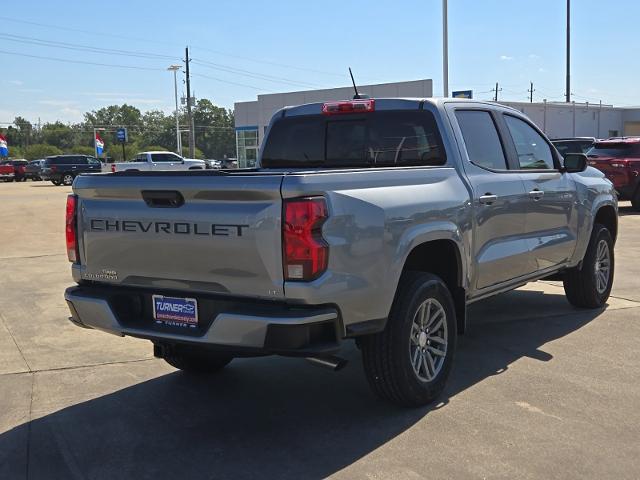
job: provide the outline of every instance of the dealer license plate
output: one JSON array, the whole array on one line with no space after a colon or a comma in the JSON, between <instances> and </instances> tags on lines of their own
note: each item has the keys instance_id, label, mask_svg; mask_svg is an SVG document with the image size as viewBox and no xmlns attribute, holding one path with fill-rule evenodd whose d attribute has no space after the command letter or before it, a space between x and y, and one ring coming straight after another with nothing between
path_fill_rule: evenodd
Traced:
<instances>
[{"instance_id":1,"label":"dealer license plate","mask_svg":"<svg viewBox=\"0 0 640 480\"><path fill-rule=\"evenodd\" d=\"M153 303L153 316L156 323L180 327L186 327L195 328L198 324L198 315L197 300L192 298L169 297L160 295L153 295L152 299Z\"/></svg>"}]
</instances>

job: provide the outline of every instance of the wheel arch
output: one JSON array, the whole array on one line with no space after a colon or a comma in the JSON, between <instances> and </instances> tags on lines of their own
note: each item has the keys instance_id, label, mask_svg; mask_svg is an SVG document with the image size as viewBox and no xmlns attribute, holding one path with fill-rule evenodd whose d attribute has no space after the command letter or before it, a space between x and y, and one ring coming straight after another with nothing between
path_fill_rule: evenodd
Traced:
<instances>
[{"instance_id":1,"label":"wheel arch","mask_svg":"<svg viewBox=\"0 0 640 480\"><path fill-rule=\"evenodd\" d=\"M596 211L594 217L593 224L600 224L604 225L609 231L611 235L614 242L615 243L617 237L618 229L618 218L616 210L614 206L609 204L605 204L600 206Z\"/></svg>"},{"instance_id":2,"label":"wheel arch","mask_svg":"<svg viewBox=\"0 0 640 480\"><path fill-rule=\"evenodd\" d=\"M460 244L452 238L437 238L418 243L410 250L405 259L401 275L409 271L431 273L440 277L447 286L453 298L456 311L458 333L463 333L466 329L466 299L464 257ZM395 291L401 285L399 281Z\"/></svg>"}]
</instances>

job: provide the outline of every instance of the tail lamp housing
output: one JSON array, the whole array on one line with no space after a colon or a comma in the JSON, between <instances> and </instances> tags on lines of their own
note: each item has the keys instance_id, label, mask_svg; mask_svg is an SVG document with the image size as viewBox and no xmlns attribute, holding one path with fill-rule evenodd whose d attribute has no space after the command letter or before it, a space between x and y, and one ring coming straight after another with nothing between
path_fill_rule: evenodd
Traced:
<instances>
[{"instance_id":1,"label":"tail lamp housing","mask_svg":"<svg viewBox=\"0 0 640 480\"><path fill-rule=\"evenodd\" d=\"M70 262L75 263L79 261L79 248L77 238L77 196L72 194L67 197L65 221L66 225L65 229L66 239L66 246L68 258Z\"/></svg>"},{"instance_id":2,"label":"tail lamp housing","mask_svg":"<svg viewBox=\"0 0 640 480\"><path fill-rule=\"evenodd\" d=\"M322 114L327 115L334 115L358 113L367 113L375 111L375 99L362 99L360 100L344 101L323 103L322 108Z\"/></svg>"},{"instance_id":3,"label":"tail lamp housing","mask_svg":"<svg viewBox=\"0 0 640 480\"><path fill-rule=\"evenodd\" d=\"M328 211L325 199L321 197L308 197L288 200L284 201L283 224L283 265L285 281L310 281L316 279L326 271L328 263L329 246L322 237L321 227L328 217Z\"/></svg>"}]
</instances>

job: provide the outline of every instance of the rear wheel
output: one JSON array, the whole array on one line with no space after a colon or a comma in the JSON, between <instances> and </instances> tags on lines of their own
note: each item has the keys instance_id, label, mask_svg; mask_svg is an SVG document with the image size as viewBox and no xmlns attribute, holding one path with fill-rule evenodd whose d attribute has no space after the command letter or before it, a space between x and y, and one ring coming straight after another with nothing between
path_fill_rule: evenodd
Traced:
<instances>
[{"instance_id":1,"label":"rear wheel","mask_svg":"<svg viewBox=\"0 0 640 480\"><path fill-rule=\"evenodd\" d=\"M572 305L582 308L599 308L603 306L609 297L613 283L615 262L614 258L613 241L609 230L601 224L594 224L590 241L580 269L576 268L568 270L564 277L564 288L568 300Z\"/></svg>"},{"instance_id":2,"label":"rear wheel","mask_svg":"<svg viewBox=\"0 0 640 480\"><path fill-rule=\"evenodd\" d=\"M218 354L206 352L190 352L177 350L164 354L163 359L170 365L186 372L203 374L210 373L214 373L221 370L233 360L232 356Z\"/></svg>"},{"instance_id":3,"label":"rear wheel","mask_svg":"<svg viewBox=\"0 0 640 480\"><path fill-rule=\"evenodd\" d=\"M368 381L375 393L387 400L403 406L422 406L434 401L443 390L453 362L457 338L455 310L451 295L447 287L439 277L431 274L415 272L408 272L403 275L385 330L379 333L363 337L361 342L364 366Z\"/></svg>"},{"instance_id":4,"label":"rear wheel","mask_svg":"<svg viewBox=\"0 0 640 480\"><path fill-rule=\"evenodd\" d=\"M631 199L632 206L634 210L639 211L640 211L640 187L638 187L634 195Z\"/></svg>"},{"instance_id":5,"label":"rear wheel","mask_svg":"<svg viewBox=\"0 0 640 480\"><path fill-rule=\"evenodd\" d=\"M65 186L69 186L73 184L74 177L72 174L66 173L68 174L64 174L62 178L62 182Z\"/></svg>"},{"instance_id":6,"label":"rear wheel","mask_svg":"<svg viewBox=\"0 0 640 480\"><path fill-rule=\"evenodd\" d=\"M51 180L52 183L56 186L60 186L61 184L62 183L58 180Z\"/></svg>"}]
</instances>

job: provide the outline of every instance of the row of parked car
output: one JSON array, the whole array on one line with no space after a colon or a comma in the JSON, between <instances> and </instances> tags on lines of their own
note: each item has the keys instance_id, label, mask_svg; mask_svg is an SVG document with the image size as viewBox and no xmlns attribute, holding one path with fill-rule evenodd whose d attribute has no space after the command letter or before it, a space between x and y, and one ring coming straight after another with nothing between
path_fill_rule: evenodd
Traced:
<instances>
[{"instance_id":1,"label":"row of parked car","mask_svg":"<svg viewBox=\"0 0 640 480\"><path fill-rule=\"evenodd\" d=\"M171 152L141 152L131 162L111 163L104 163L94 157L85 155L61 155L48 157L44 159L30 161L17 159L0 163L0 180L7 182L33 180L48 180L57 185L71 185L75 177L81 173L91 173L125 171L176 170L238 168L235 159L227 160L193 160L185 159Z\"/></svg>"},{"instance_id":2,"label":"row of parked car","mask_svg":"<svg viewBox=\"0 0 640 480\"><path fill-rule=\"evenodd\" d=\"M634 209L640 212L640 137L612 137L605 139L597 139L589 137L581 137L551 140L553 144L563 156L569 153L586 153L589 165L603 172L608 179L612 182L620 200L630 200Z\"/></svg>"}]
</instances>

